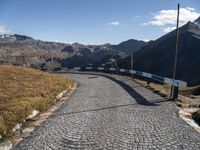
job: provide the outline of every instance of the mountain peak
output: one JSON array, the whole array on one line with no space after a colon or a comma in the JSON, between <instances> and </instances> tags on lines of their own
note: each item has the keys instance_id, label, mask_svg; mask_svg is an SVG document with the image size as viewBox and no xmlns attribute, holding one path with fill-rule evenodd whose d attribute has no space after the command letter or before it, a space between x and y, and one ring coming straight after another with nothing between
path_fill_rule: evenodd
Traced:
<instances>
[{"instance_id":1,"label":"mountain peak","mask_svg":"<svg viewBox=\"0 0 200 150\"><path fill-rule=\"evenodd\" d=\"M198 26L200 26L200 17L194 21L194 25L195 24Z\"/></svg>"},{"instance_id":2,"label":"mountain peak","mask_svg":"<svg viewBox=\"0 0 200 150\"><path fill-rule=\"evenodd\" d=\"M34 39L32 38L24 35L12 34L3 34L5 35L0 35L0 38L3 39L9 40L10 39L18 41L23 41L29 39Z\"/></svg>"},{"instance_id":3,"label":"mountain peak","mask_svg":"<svg viewBox=\"0 0 200 150\"><path fill-rule=\"evenodd\" d=\"M16 39L17 40L21 40L32 39L34 39L28 36L15 34L13 35Z\"/></svg>"},{"instance_id":4,"label":"mountain peak","mask_svg":"<svg viewBox=\"0 0 200 150\"><path fill-rule=\"evenodd\" d=\"M145 45L146 45L146 42L142 41L139 41L134 39L130 39L128 40L123 42L115 46L116 49L127 53L135 52L139 50L139 49Z\"/></svg>"},{"instance_id":5,"label":"mountain peak","mask_svg":"<svg viewBox=\"0 0 200 150\"><path fill-rule=\"evenodd\" d=\"M198 23L199 23L200 25L200 17L193 22Z\"/></svg>"}]
</instances>

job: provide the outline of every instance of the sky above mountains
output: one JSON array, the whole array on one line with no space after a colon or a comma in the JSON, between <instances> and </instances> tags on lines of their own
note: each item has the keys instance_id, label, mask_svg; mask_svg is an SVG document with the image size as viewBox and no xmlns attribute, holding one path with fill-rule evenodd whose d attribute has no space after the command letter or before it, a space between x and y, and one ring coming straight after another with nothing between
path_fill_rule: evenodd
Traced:
<instances>
[{"instance_id":1,"label":"sky above mountains","mask_svg":"<svg viewBox=\"0 0 200 150\"><path fill-rule=\"evenodd\" d=\"M109 43L116 44L129 39L153 40L161 36L174 29L176 24L176 15L177 3L180 3L181 7L180 12L180 24L182 25L189 21L193 21L200 16L200 0L170 0L166 1L162 0L137 0L139 1L131 0L0 0L0 34L11 34L16 33L31 36L37 39L49 41L56 41L70 43L77 42L85 44L98 44Z\"/></svg>"}]
</instances>

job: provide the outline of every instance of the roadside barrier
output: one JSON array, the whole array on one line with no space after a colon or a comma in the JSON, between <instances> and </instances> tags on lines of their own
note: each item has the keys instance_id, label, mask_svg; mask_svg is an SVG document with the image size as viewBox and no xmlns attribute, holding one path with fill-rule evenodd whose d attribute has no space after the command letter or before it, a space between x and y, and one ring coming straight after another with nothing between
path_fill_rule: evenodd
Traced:
<instances>
[{"instance_id":1,"label":"roadside barrier","mask_svg":"<svg viewBox=\"0 0 200 150\"><path fill-rule=\"evenodd\" d=\"M135 70L131 70L120 68L113 68L97 67L75 67L71 69L75 69L81 71L99 71L112 72L114 71L122 73L126 73L147 79L147 82L151 82L148 80L158 81L158 82L172 85L173 87L171 93L172 91L172 98L178 98L178 93L179 87L187 87L187 82L179 80L175 80L170 78L164 77L149 73L139 71Z\"/></svg>"}]
</instances>

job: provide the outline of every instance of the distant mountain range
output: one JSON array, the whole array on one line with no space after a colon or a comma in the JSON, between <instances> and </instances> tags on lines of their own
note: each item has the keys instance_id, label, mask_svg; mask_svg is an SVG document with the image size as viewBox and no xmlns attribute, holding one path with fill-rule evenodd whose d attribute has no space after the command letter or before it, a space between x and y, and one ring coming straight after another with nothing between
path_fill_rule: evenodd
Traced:
<instances>
[{"instance_id":1,"label":"distant mountain range","mask_svg":"<svg viewBox=\"0 0 200 150\"><path fill-rule=\"evenodd\" d=\"M2 47L13 48L25 48L35 50L61 50L67 45L63 43L49 42L45 42L40 40L36 40L32 38L27 36L14 34L15 35L1 35L0 38L1 49Z\"/></svg>"},{"instance_id":2,"label":"distant mountain range","mask_svg":"<svg viewBox=\"0 0 200 150\"><path fill-rule=\"evenodd\" d=\"M49 61L53 59L59 63L64 67L85 66L89 64L95 64L99 62L106 57L112 55L127 56L128 53L137 51L146 43L142 41L132 40L126 41L117 45L106 44L102 45L85 45L77 43L72 44L68 44L55 42L47 42L39 40L36 40L32 38L27 36L14 34L15 35L0 35L0 60L5 60L14 62L18 64L29 64L36 67ZM128 49L130 44L131 50Z\"/></svg>"},{"instance_id":3,"label":"distant mountain range","mask_svg":"<svg viewBox=\"0 0 200 150\"><path fill-rule=\"evenodd\" d=\"M12 63L20 65L27 65L38 68L43 67L52 62L63 67L89 66L99 66L112 67L111 62L113 62L114 67L117 67L130 69L130 54L134 52L134 69L147 72L169 77L172 77L173 60L174 56L176 37L176 32L175 30L154 41L146 42L132 39L121 43L117 45L106 44L102 45L85 45L77 43L69 44L54 42L47 42L39 40L36 40L30 37L21 35L4 35L0 36L0 63ZM191 87L192 86L200 84L200 17L194 22L189 22L180 28L180 33L177 64L177 73L176 78L182 80L187 81Z\"/></svg>"}]
</instances>

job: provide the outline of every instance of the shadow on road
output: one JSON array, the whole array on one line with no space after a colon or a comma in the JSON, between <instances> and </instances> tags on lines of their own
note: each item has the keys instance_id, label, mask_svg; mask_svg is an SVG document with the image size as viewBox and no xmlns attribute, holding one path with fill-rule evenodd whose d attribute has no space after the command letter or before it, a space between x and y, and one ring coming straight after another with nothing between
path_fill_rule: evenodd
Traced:
<instances>
[{"instance_id":1,"label":"shadow on road","mask_svg":"<svg viewBox=\"0 0 200 150\"><path fill-rule=\"evenodd\" d=\"M62 113L58 115L56 114L57 115L52 115L52 117L55 116L67 115L74 114L83 113L88 112L92 112L106 110L117 108L126 107L130 106L137 105L137 103L133 104L131 104L119 105L107 107L98 108L94 109L85 110L77 111L73 112L72 110L72 112Z\"/></svg>"},{"instance_id":2,"label":"shadow on road","mask_svg":"<svg viewBox=\"0 0 200 150\"><path fill-rule=\"evenodd\" d=\"M157 104L152 103L148 101L148 100L138 93L131 87L125 83L112 77L104 75L101 75L115 82L121 86L126 92L128 92L129 95L133 98L134 98L134 99L137 103L141 105L152 106L157 106Z\"/></svg>"},{"instance_id":3,"label":"shadow on road","mask_svg":"<svg viewBox=\"0 0 200 150\"><path fill-rule=\"evenodd\" d=\"M105 110L119 108L123 107L127 107L137 105L139 104L140 105L139 103L131 103L133 104L128 104L120 105L112 106L99 108L86 110L72 112L62 113L58 115L52 115L52 117L57 116L68 115L81 113L90 112L100 111ZM154 103L166 102L166 100L161 100L163 99L159 100L152 101L154 102L150 104L152 105L150 106L154 105L152 106L158 106Z\"/></svg>"},{"instance_id":4,"label":"shadow on road","mask_svg":"<svg viewBox=\"0 0 200 150\"><path fill-rule=\"evenodd\" d=\"M141 86L131 87L122 81L118 80L115 78L108 75L101 74L97 73L85 72L71 72L68 74L76 74L91 75L97 75L102 76L111 80L115 82L119 85L126 91L127 91L127 92L138 104L148 106L156 106L160 105L156 103L158 103L170 101L171 100L161 99L155 100L150 102L144 97L135 91L134 88L141 87L143 86Z\"/></svg>"}]
</instances>

